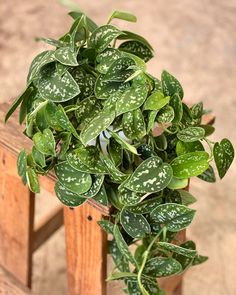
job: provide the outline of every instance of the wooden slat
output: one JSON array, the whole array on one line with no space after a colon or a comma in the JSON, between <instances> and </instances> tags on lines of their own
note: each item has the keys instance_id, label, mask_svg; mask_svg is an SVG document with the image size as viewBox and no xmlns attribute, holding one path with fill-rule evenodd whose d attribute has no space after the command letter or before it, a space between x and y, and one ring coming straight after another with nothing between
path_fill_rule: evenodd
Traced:
<instances>
[{"instance_id":1,"label":"wooden slat","mask_svg":"<svg viewBox=\"0 0 236 295\"><path fill-rule=\"evenodd\" d=\"M25 285L31 287L32 259L32 240L34 212L34 195L29 191L28 187L23 185L17 173L16 164L16 158L6 150L0 146L0 265L1 265L10 272Z\"/></svg>"},{"instance_id":2,"label":"wooden slat","mask_svg":"<svg viewBox=\"0 0 236 295\"><path fill-rule=\"evenodd\" d=\"M106 276L107 236L97 223L102 217L101 213L87 204L85 204L80 207L74 209L66 208L64 210L65 236L66 238L67 265L68 279L68 295L106 295L106 287L105 280Z\"/></svg>"},{"instance_id":3,"label":"wooden slat","mask_svg":"<svg viewBox=\"0 0 236 295\"><path fill-rule=\"evenodd\" d=\"M27 288L17 280L8 272L1 267L0 268L0 294L3 295L29 295L31 294L29 289Z\"/></svg>"},{"instance_id":4,"label":"wooden slat","mask_svg":"<svg viewBox=\"0 0 236 295\"><path fill-rule=\"evenodd\" d=\"M37 250L50 236L62 226L64 221L63 216L63 207L61 206L57 206L46 216L35 225L33 237L33 251Z\"/></svg>"}]
</instances>

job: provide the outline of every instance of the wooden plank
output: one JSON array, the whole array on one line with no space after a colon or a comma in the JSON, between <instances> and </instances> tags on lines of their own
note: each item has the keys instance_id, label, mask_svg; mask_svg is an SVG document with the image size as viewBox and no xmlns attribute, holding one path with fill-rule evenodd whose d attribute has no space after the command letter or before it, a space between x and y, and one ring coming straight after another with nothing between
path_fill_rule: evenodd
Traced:
<instances>
[{"instance_id":1,"label":"wooden plank","mask_svg":"<svg viewBox=\"0 0 236 295\"><path fill-rule=\"evenodd\" d=\"M68 295L106 295L106 286L105 282L106 276L107 237L97 223L102 217L101 213L88 204L85 204L80 207L74 209L66 208L64 210L65 237L66 239L67 264L68 284Z\"/></svg>"},{"instance_id":2,"label":"wooden plank","mask_svg":"<svg viewBox=\"0 0 236 295\"><path fill-rule=\"evenodd\" d=\"M35 251L53 234L62 226L64 222L63 213L63 208L61 205L57 206L46 216L35 225L33 237L33 251Z\"/></svg>"},{"instance_id":3,"label":"wooden plank","mask_svg":"<svg viewBox=\"0 0 236 295\"><path fill-rule=\"evenodd\" d=\"M23 185L20 178L17 174L16 161L15 157L5 149L0 146L0 242L0 265L1 265L10 272L25 285L31 287L32 260L32 246L34 211L34 204L35 200L34 195L29 191L28 187Z\"/></svg>"},{"instance_id":4,"label":"wooden plank","mask_svg":"<svg viewBox=\"0 0 236 295\"><path fill-rule=\"evenodd\" d=\"M0 294L3 295L29 295L31 294L29 289L22 284L17 280L8 272L2 268L0 266Z\"/></svg>"}]
</instances>

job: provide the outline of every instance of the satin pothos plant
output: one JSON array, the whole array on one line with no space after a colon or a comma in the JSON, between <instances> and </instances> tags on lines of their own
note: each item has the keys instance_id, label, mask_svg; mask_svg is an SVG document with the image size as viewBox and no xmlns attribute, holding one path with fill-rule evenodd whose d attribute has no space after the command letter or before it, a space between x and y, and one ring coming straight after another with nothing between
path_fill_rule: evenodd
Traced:
<instances>
[{"instance_id":1,"label":"satin pothos plant","mask_svg":"<svg viewBox=\"0 0 236 295\"><path fill-rule=\"evenodd\" d=\"M18 171L24 184L28 184L29 188L37 194L40 190L38 176L54 171L57 178L55 192L59 200L65 205L71 207L80 206L90 198L105 206L112 206L113 210L109 219L100 220L99 225L112 237L109 242L109 252L113 258L116 267L107 280L123 280L125 284L125 292L132 295L147 294L155 295L165 294L165 290L160 290L157 278L170 276L181 273L191 266L204 262L208 257L198 255L194 241L178 242L178 233L190 224L195 214L195 210L188 207L197 200L184 189L188 184L190 178L196 176L204 181L215 182L215 174L210 162L214 161L220 178L224 177L233 160L234 154L233 147L229 140L224 138L219 142L212 142L208 137L215 131L213 126L202 124L201 118L207 112L201 102L190 107L183 102L184 92L178 80L167 71L163 71L160 80L147 72L146 64L153 56L153 48L146 39L136 33L122 30L110 23L115 18L136 22L136 17L131 14L115 11L105 25L99 26L81 12L70 12L74 21L68 33L56 40L40 38L54 48L44 51L35 57L30 67L25 90L13 104L6 116L6 121L20 105L19 121L25 125L24 134L34 142L30 154L23 148L18 157ZM154 128L158 128L158 133L153 132Z\"/></svg>"}]
</instances>

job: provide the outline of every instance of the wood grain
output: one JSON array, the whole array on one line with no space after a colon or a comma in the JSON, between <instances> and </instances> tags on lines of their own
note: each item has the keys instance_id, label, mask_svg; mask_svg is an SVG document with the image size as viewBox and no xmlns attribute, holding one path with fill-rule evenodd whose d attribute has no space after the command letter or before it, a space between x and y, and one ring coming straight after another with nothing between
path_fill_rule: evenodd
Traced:
<instances>
[{"instance_id":1,"label":"wood grain","mask_svg":"<svg viewBox=\"0 0 236 295\"><path fill-rule=\"evenodd\" d=\"M97 223L102 217L101 213L88 204L83 204L82 206L74 209L66 208L64 210L65 236L66 240L67 263L68 285L68 295L106 295L106 286L105 282L106 274L107 236Z\"/></svg>"},{"instance_id":2,"label":"wood grain","mask_svg":"<svg viewBox=\"0 0 236 295\"><path fill-rule=\"evenodd\" d=\"M32 260L32 245L34 213L34 194L31 193L27 187L22 184L21 180L17 174L16 163L15 157L6 150L0 146L0 242L0 265L1 265L10 272L25 285L31 287Z\"/></svg>"}]
</instances>

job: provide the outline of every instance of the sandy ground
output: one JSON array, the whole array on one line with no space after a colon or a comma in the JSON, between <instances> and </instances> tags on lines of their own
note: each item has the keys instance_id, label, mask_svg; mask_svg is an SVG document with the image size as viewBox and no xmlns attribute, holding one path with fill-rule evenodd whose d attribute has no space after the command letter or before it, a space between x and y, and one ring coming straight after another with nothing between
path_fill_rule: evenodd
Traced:
<instances>
[{"instance_id":1,"label":"sandy ground","mask_svg":"<svg viewBox=\"0 0 236 295\"><path fill-rule=\"evenodd\" d=\"M105 21L112 10L117 9L132 11L138 16L139 22L135 24L122 24L123 28L128 28L144 35L150 40L156 52L156 56L149 66L150 71L159 77L161 69L166 69L178 77L185 89L185 98L191 102L203 101L207 107L213 109L217 117L216 123L217 131L214 136L215 140L228 136L235 144L236 106L235 90L236 80L236 44L235 40L236 22L236 2L232 0L200 0L196 1L186 0L128 0L112 0L88 1L82 0L78 2L83 10L101 24ZM225 179L212 186L194 179L191 186L192 193L198 197L198 202L194 207L198 209L197 215L192 225L188 231L189 238L196 240L200 252L210 256L210 260L206 263L192 269L186 274L184 282L184 295L236 295L235 269L236 255L236 219L235 215L236 201L235 195L236 187L236 167L235 163ZM0 101L15 97L24 87L27 69L34 55L46 47L40 43L35 43L33 39L38 36L56 37L63 33L69 26L70 18L66 16L66 10L54 0L49 1L39 0L1 0L0 5ZM62 228L43 246L35 253L34 290L35 295L66 295L66 286L64 244L64 233ZM41 194L37 201L37 209L38 215L43 214L51 205L52 199L45 194ZM121 291L117 285L110 285L108 294L119 295Z\"/></svg>"}]
</instances>

